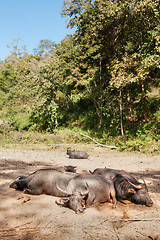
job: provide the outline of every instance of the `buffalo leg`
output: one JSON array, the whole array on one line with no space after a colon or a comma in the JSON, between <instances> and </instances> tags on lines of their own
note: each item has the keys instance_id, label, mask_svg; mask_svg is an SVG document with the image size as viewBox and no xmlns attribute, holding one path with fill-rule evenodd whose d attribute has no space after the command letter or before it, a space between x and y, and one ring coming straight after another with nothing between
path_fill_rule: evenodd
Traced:
<instances>
[{"instance_id":1,"label":"buffalo leg","mask_svg":"<svg viewBox=\"0 0 160 240\"><path fill-rule=\"evenodd\" d=\"M118 206L116 205L117 203L116 197L115 190L112 190L110 195L111 195L112 200L113 204L113 208L116 208Z\"/></svg>"},{"instance_id":2,"label":"buffalo leg","mask_svg":"<svg viewBox=\"0 0 160 240\"><path fill-rule=\"evenodd\" d=\"M42 194L42 193L41 189L33 190L35 189L30 189L26 188L24 191L25 195L26 194L38 195Z\"/></svg>"},{"instance_id":3,"label":"buffalo leg","mask_svg":"<svg viewBox=\"0 0 160 240\"><path fill-rule=\"evenodd\" d=\"M89 208L94 202L95 198L95 194L94 193L90 191L88 194L88 198L86 200L86 208Z\"/></svg>"}]
</instances>

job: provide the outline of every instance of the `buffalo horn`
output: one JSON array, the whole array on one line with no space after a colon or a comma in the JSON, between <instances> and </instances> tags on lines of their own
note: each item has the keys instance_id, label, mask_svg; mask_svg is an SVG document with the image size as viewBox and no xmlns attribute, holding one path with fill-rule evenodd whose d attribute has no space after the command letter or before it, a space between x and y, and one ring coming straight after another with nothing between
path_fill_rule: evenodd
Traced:
<instances>
[{"instance_id":1,"label":"buffalo horn","mask_svg":"<svg viewBox=\"0 0 160 240\"><path fill-rule=\"evenodd\" d=\"M142 177L142 179L147 190L148 192L148 188L146 183L144 179Z\"/></svg>"},{"instance_id":2,"label":"buffalo horn","mask_svg":"<svg viewBox=\"0 0 160 240\"><path fill-rule=\"evenodd\" d=\"M139 184L140 185L137 185L133 184L133 183L126 179L128 183L134 187L134 188L139 190L140 189L143 187Z\"/></svg>"},{"instance_id":3,"label":"buffalo horn","mask_svg":"<svg viewBox=\"0 0 160 240\"><path fill-rule=\"evenodd\" d=\"M66 191L59 186L58 186L57 182L56 185L57 189L63 193L67 196L71 196L72 195L74 191L72 191L72 193ZM86 187L85 191L82 192L81 190L81 195L84 196L86 196L87 195L89 191L89 187L87 183L86 182ZM75 188L75 193L77 191Z\"/></svg>"},{"instance_id":4,"label":"buffalo horn","mask_svg":"<svg viewBox=\"0 0 160 240\"><path fill-rule=\"evenodd\" d=\"M57 182L56 185L57 189L63 193L68 196L71 196L73 194L66 191L59 186L58 186Z\"/></svg>"},{"instance_id":5,"label":"buffalo horn","mask_svg":"<svg viewBox=\"0 0 160 240\"><path fill-rule=\"evenodd\" d=\"M89 192L89 187L86 181L86 190L83 192L81 192L82 196L86 196Z\"/></svg>"}]
</instances>

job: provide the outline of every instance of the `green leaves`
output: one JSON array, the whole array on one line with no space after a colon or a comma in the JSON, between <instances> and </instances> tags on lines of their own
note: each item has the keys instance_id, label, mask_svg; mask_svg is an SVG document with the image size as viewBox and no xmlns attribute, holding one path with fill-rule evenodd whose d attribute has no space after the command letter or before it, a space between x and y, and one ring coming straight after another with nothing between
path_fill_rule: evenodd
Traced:
<instances>
[{"instance_id":1,"label":"green leaves","mask_svg":"<svg viewBox=\"0 0 160 240\"><path fill-rule=\"evenodd\" d=\"M21 54L22 52L18 46L13 45L16 54L12 54L6 61L0 63L0 101L0 116L4 118L12 118L12 122L16 129L31 128L41 131L48 131L53 132L55 128L64 126L71 127L76 126L101 134L109 136L116 136L123 132L123 139L133 136L140 138L139 132L143 126L155 136L158 135L159 108L160 44L160 25L159 0L118 1L98 0L93 1L87 0L73 0L69 1L65 1L62 11L62 15L68 17L68 26L77 28L74 36L68 36L58 44L46 39L41 40L35 51L35 55ZM141 139L134 144L131 138L127 145L133 149L138 149L138 144L142 145ZM21 124L23 116L26 116L25 124ZM18 117L18 109L21 109L22 113ZM149 132L144 132L144 135L149 135Z\"/></svg>"}]
</instances>

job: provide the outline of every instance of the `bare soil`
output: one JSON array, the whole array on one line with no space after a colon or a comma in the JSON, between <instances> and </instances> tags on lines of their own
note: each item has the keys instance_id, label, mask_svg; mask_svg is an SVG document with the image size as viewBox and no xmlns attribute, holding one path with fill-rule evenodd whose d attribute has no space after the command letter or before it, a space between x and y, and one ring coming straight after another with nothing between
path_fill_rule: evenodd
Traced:
<instances>
[{"instance_id":1,"label":"bare soil","mask_svg":"<svg viewBox=\"0 0 160 240\"><path fill-rule=\"evenodd\" d=\"M66 146L53 147L50 151L44 148L37 150L0 149L0 240L10 239L14 240L49 239L59 239L63 240L70 239L76 239L117 240L140 239L145 240L149 239L160 240L160 155L148 155L137 153L124 153L113 150L96 147L94 145L80 146L76 145L76 150L86 150L90 156L88 160L84 159L80 160L74 159L69 159L66 154ZM26 175L38 169L59 166L70 165L77 166L77 171L81 172L85 170L93 170L98 167L107 167L126 170L134 174L138 177L143 177L147 183L150 195L154 203L152 207L148 207L134 204L129 202L122 203L118 202L118 207L112 210L112 203L106 203L99 206L86 209L83 214L76 214L70 209L58 206L55 202L58 198L52 196L42 195L36 196L30 195L26 195L22 192L9 188L9 186L16 177L20 175Z\"/></svg>"}]
</instances>

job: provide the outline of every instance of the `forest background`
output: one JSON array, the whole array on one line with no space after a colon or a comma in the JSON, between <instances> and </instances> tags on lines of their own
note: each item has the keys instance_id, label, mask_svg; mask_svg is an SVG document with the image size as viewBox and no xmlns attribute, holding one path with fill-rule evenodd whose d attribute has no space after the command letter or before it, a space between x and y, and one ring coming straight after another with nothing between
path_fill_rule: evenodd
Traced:
<instances>
[{"instance_id":1,"label":"forest background","mask_svg":"<svg viewBox=\"0 0 160 240\"><path fill-rule=\"evenodd\" d=\"M34 50L34 54L28 54L23 47L19 47L19 39L14 39L10 46L12 49L10 54L4 61L0 61L0 116L1 122L0 131L1 137L0 144L31 143L35 144L72 143L89 143L89 139L79 134L80 133L90 136L103 144L114 145L123 150L131 150L159 152L160 146L160 4L159 0L129 0L125 1L91 0L73 0L64 2L61 14L69 19L68 26L76 29L75 33L66 37L58 45L47 39L42 39Z\"/></svg>"}]
</instances>

